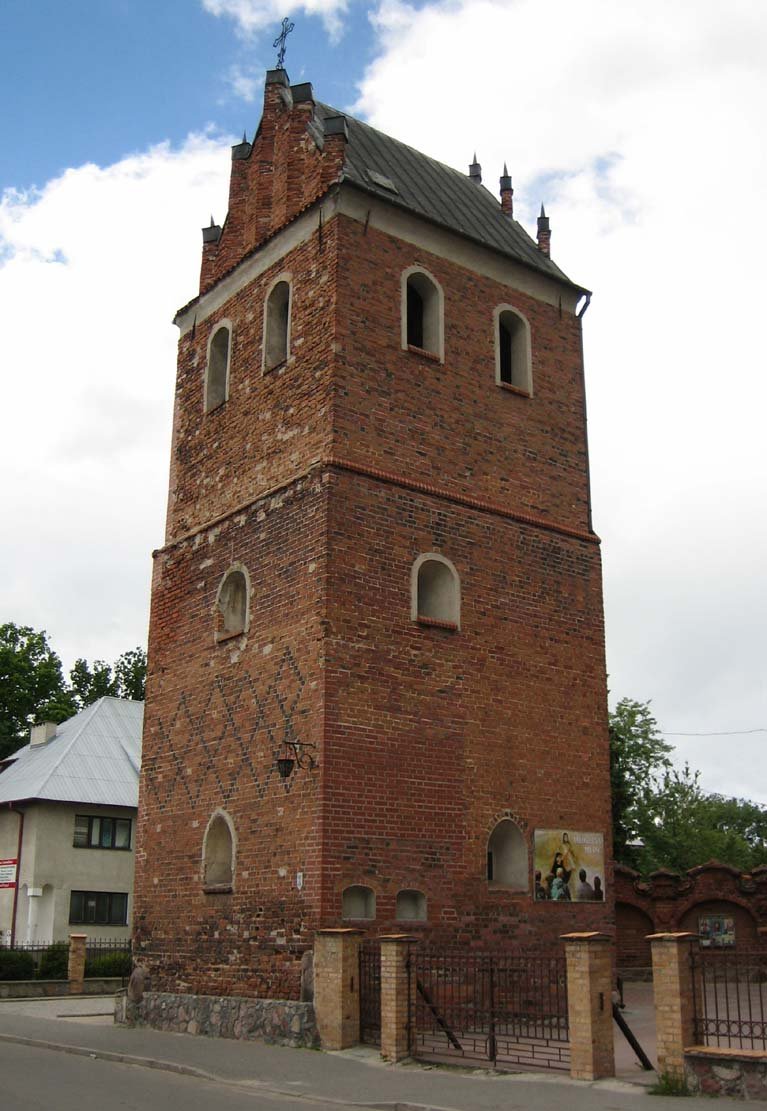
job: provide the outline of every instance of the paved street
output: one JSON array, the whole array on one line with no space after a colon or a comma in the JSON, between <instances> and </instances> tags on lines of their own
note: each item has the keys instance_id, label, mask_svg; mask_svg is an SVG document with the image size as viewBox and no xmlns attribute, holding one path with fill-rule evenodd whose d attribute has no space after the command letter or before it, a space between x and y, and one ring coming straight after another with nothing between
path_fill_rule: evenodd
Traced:
<instances>
[{"instance_id":1,"label":"paved street","mask_svg":"<svg viewBox=\"0 0 767 1111\"><path fill-rule=\"evenodd\" d=\"M3 1111L72 1111L104 1105L119 1110L164 1111L171 1101L185 1110L259 1108L266 1110L372 1108L382 1111L637 1111L678 1111L678 1100L649 1096L644 1088L621 1079L588 1083L573 1082L564 1074L497 1074L481 1069L431 1068L413 1063L394 1066L383 1064L376 1050L364 1046L341 1053L325 1053L246 1042L196 1037L114 1026L111 1021L112 999L89 998L40 1001L0 1001L0 1065L3 1076L0 1101ZM711 1110L710 1100L687 1099L685 1111ZM641 1018L638 995L635 999L635 1023ZM642 1076L635 1067L629 1074L636 1080Z\"/></svg>"},{"instance_id":2,"label":"paved street","mask_svg":"<svg viewBox=\"0 0 767 1111\"><path fill-rule=\"evenodd\" d=\"M338 1104L266 1093L255 1083L246 1088L86 1057L55 1053L48 1050L0 1043L1 1103L5 1111L81 1111L85 1108L109 1108L116 1111L153 1111L173 1106L189 1111L253 1111L257 1108L268 1111L338 1111Z\"/></svg>"}]
</instances>

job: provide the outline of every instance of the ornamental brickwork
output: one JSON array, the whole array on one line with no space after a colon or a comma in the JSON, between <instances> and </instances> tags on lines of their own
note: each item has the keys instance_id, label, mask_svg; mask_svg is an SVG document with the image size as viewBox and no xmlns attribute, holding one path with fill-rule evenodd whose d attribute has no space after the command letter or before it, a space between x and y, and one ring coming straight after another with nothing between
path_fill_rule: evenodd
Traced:
<instances>
[{"instance_id":1,"label":"ornamental brickwork","mask_svg":"<svg viewBox=\"0 0 767 1111\"><path fill-rule=\"evenodd\" d=\"M477 945L557 943L564 932L613 930L612 867L606 858L603 902L534 901L533 837L536 829L592 830L611 843L600 545L591 527L578 288L554 271L538 271L343 181L346 129L335 116L320 137L309 85L288 88L281 70L267 77L263 119L254 143L234 147L229 214L223 228L206 229L200 296L182 310L166 543L155 555L135 895L136 943L157 992L298 998L301 956L318 930L343 927ZM402 344L403 274L412 266L428 273L441 290L444 358ZM424 552L445 557L460 578L460 623L413 620L411 569ZM533 393L496 382L494 307L510 304L529 324ZM488 881L488 839L502 819L516 823L527 855L524 885ZM265 302L279 280L290 284L288 358L270 370L264 368ZM204 842L211 815L223 810L232 830L231 883L204 884ZM238 632L217 635L219 590L230 568L246 568L250 587L247 620ZM223 321L231 331L224 403L205 411L209 341ZM276 767L286 744L310 745L313 762L283 780ZM365 917L344 916L344 891L368 889ZM397 895L417 892L418 921L397 919Z\"/></svg>"}]
</instances>

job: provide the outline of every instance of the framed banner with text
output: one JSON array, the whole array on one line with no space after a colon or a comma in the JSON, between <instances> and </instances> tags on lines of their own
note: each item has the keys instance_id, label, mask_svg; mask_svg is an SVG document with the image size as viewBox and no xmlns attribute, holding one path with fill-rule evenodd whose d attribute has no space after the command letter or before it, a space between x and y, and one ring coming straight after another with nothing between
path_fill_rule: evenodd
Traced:
<instances>
[{"instance_id":1,"label":"framed banner with text","mask_svg":"<svg viewBox=\"0 0 767 1111\"><path fill-rule=\"evenodd\" d=\"M602 833L592 832L537 829L534 838L535 900L542 901L599 902L605 899L604 876L604 837Z\"/></svg>"}]
</instances>

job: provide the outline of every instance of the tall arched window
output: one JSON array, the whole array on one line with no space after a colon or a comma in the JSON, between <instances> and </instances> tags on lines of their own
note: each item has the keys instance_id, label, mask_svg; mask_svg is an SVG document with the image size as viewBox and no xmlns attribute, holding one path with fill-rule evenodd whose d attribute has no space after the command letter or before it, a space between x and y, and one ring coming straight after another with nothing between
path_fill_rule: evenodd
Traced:
<instances>
[{"instance_id":1,"label":"tall arched window","mask_svg":"<svg viewBox=\"0 0 767 1111\"><path fill-rule=\"evenodd\" d=\"M411 347L428 353L442 361L444 354L443 295L440 285L431 276L421 269L411 268L402 275L402 347L406 349Z\"/></svg>"},{"instance_id":2,"label":"tall arched window","mask_svg":"<svg viewBox=\"0 0 767 1111\"><path fill-rule=\"evenodd\" d=\"M228 398L229 371L231 340L231 326L229 322L222 322L213 332L209 340L206 373L204 406L207 413L223 404Z\"/></svg>"},{"instance_id":3,"label":"tall arched window","mask_svg":"<svg viewBox=\"0 0 767 1111\"><path fill-rule=\"evenodd\" d=\"M245 568L241 565L235 565L227 571L219 587L217 598L216 621L216 634L218 640L246 632L249 618L249 577Z\"/></svg>"},{"instance_id":4,"label":"tall arched window","mask_svg":"<svg viewBox=\"0 0 767 1111\"><path fill-rule=\"evenodd\" d=\"M264 369L269 371L287 360L290 346L290 328L291 286L287 279L279 279L268 294L265 307L264 336Z\"/></svg>"},{"instance_id":5,"label":"tall arched window","mask_svg":"<svg viewBox=\"0 0 767 1111\"><path fill-rule=\"evenodd\" d=\"M376 905L375 892L369 887L362 885L353 885L346 888L342 894L342 918L347 919L375 919Z\"/></svg>"},{"instance_id":6,"label":"tall arched window","mask_svg":"<svg viewBox=\"0 0 767 1111\"><path fill-rule=\"evenodd\" d=\"M529 324L524 316L510 306L506 305L497 307L495 313L496 382L502 385L509 385L532 396L532 368Z\"/></svg>"},{"instance_id":7,"label":"tall arched window","mask_svg":"<svg viewBox=\"0 0 767 1111\"><path fill-rule=\"evenodd\" d=\"M510 819L502 819L495 827L488 841L487 858L487 880L496 885L527 892L529 885L528 851L524 836L515 822Z\"/></svg>"},{"instance_id":8,"label":"tall arched window","mask_svg":"<svg viewBox=\"0 0 767 1111\"><path fill-rule=\"evenodd\" d=\"M203 883L206 888L231 888L233 884L235 849L232 822L223 811L217 811L211 818L206 831L203 844Z\"/></svg>"},{"instance_id":9,"label":"tall arched window","mask_svg":"<svg viewBox=\"0 0 767 1111\"><path fill-rule=\"evenodd\" d=\"M456 569L452 563L442 555L435 553L429 553L417 557L411 572L411 619L427 624L432 623L458 629L460 626L460 580Z\"/></svg>"}]
</instances>

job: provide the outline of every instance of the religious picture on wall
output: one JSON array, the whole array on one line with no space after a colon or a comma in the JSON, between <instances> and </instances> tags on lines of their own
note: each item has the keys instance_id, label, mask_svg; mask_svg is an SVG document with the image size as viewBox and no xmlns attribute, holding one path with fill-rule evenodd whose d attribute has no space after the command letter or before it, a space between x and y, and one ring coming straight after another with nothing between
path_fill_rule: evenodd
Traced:
<instances>
[{"instance_id":1,"label":"religious picture on wall","mask_svg":"<svg viewBox=\"0 0 767 1111\"><path fill-rule=\"evenodd\" d=\"M602 833L540 829L535 831L534 837L535 901L601 902L605 899L604 873L604 838Z\"/></svg>"},{"instance_id":2,"label":"religious picture on wall","mask_svg":"<svg viewBox=\"0 0 767 1111\"><path fill-rule=\"evenodd\" d=\"M732 917L720 915L699 916L699 939L701 947L733 947L735 943L735 921Z\"/></svg>"}]
</instances>

